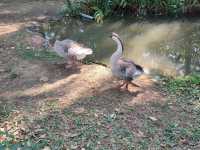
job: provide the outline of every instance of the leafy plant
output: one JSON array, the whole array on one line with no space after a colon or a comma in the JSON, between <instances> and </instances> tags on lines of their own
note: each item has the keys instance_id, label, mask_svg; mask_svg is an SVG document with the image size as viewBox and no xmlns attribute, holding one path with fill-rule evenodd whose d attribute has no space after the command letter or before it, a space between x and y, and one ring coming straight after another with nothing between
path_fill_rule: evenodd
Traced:
<instances>
[{"instance_id":1,"label":"leafy plant","mask_svg":"<svg viewBox=\"0 0 200 150\"><path fill-rule=\"evenodd\" d=\"M94 7L95 12L94 16L97 23L103 23L104 14L102 10L97 7Z\"/></svg>"},{"instance_id":2,"label":"leafy plant","mask_svg":"<svg viewBox=\"0 0 200 150\"><path fill-rule=\"evenodd\" d=\"M65 15L65 13L72 15L77 15L80 11L86 13L87 13L95 17L95 19L98 23L102 23L103 18L110 16L114 14L124 14L128 13L130 15L134 15L145 16L150 14L157 15L157 14L164 15L172 15L177 16L177 15L186 13L192 9L195 6L199 5L200 3L198 0L146 0L80 0L75 2L75 1L66 0L65 4L63 7L62 11Z\"/></svg>"},{"instance_id":3,"label":"leafy plant","mask_svg":"<svg viewBox=\"0 0 200 150\"><path fill-rule=\"evenodd\" d=\"M80 1L76 1L76 3L74 2L69 1L71 0L66 0L64 5L62 7L60 12L62 15L66 15L67 14L68 15L75 16L79 14L81 10L81 2Z\"/></svg>"}]
</instances>

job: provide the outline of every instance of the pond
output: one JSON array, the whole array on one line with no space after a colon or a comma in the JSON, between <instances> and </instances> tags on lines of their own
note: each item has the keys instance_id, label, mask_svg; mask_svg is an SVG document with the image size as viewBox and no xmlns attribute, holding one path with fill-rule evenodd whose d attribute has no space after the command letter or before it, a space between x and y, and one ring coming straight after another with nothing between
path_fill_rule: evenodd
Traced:
<instances>
[{"instance_id":1,"label":"pond","mask_svg":"<svg viewBox=\"0 0 200 150\"><path fill-rule=\"evenodd\" d=\"M144 21L137 21L131 18L121 19L115 19L115 18L107 20L102 24L98 24L92 21L89 21L78 19L67 18L66 20L62 21L51 21L47 24L43 24L43 30L49 34L54 35L54 40L57 39L61 40L67 38L72 39L84 44L86 46L90 47L94 50L94 54L91 58L102 63L108 64L110 56L116 49L116 45L109 36L110 36L113 31L119 34L124 44L125 50L124 56L129 58L133 60L137 63L152 71L150 73L160 73L166 75L181 75L186 74L192 72L200 72L200 20L191 21L180 19L175 21L163 20L156 20L152 21L148 20Z\"/></svg>"}]
</instances>

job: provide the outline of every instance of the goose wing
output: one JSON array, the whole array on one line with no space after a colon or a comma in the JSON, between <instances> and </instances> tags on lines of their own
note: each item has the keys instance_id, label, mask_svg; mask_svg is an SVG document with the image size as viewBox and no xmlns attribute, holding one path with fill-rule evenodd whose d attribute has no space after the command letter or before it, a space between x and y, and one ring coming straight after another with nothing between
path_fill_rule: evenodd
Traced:
<instances>
[{"instance_id":1,"label":"goose wing","mask_svg":"<svg viewBox=\"0 0 200 150\"><path fill-rule=\"evenodd\" d=\"M118 60L118 66L119 64L120 71L124 79L128 80L132 80L135 72L137 71L136 68L135 64L132 60L121 58Z\"/></svg>"},{"instance_id":2,"label":"goose wing","mask_svg":"<svg viewBox=\"0 0 200 150\"><path fill-rule=\"evenodd\" d=\"M56 42L54 44L54 50L58 55L62 57L66 57L71 53L72 53L74 48L78 47L79 45L78 43L69 39L67 39L62 41L56 40Z\"/></svg>"},{"instance_id":3,"label":"goose wing","mask_svg":"<svg viewBox=\"0 0 200 150\"><path fill-rule=\"evenodd\" d=\"M54 44L54 50L59 56L63 57L67 57L69 51L68 51L71 46L71 42L69 40L59 41L57 40Z\"/></svg>"}]
</instances>

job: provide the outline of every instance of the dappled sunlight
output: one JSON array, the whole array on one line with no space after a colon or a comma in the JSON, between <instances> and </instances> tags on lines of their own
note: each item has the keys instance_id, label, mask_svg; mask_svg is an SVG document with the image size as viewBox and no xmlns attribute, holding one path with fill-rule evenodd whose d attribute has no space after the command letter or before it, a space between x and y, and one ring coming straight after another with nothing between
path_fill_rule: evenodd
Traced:
<instances>
[{"instance_id":1,"label":"dappled sunlight","mask_svg":"<svg viewBox=\"0 0 200 150\"><path fill-rule=\"evenodd\" d=\"M74 103L79 99L83 97L90 96L92 95L102 87L106 84L106 83L111 77L110 71L107 68L99 66L92 65L94 66L88 66L82 69L82 73L78 75L77 80L74 81L72 86L67 87L71 90L70 91L69 93L65 93L65 95L59 99L61 105L65 107L70 105Z\"/></svg>"},{"instance_id":2,"label":"dappled sunlight","mask_svg":"<svg viewBox=\"0 0 200 150\"><path fill-rule=\"evenodd\" d=\"M153 44L159 43L168 39L172 39L177 36L177 35L180 31L180 24L178 23L173 23L169 24L161 24L150 26L145 32L141 34L136 36L137 37L130 38L128 42L127 41L128 47L132 47L135 51L141 51L148 50L149 47Z\"/></svg>"},{"instance_id":3,"label":"dappled sunlight","mask_svg":"<svg viewBox=\"0 0 200 150\"><path fill-rule=\"evenodd\" d=\"M75 79L76 79L76 75L71 75L71 76L64 79L62 79L53 83L46 83L41 86L37 87L29 88L31 89L23 90L23 91L21 90L13 92L5 92L5 93L0 96L2 96L10 98L16 97L27 96L36 96L40 94L46 93L54 90L55 89L56 89L66 84Z\"/></svg>"},{"instance_id":4,"label":"dappled sunlight","mask_svg":"<svg viewBox=\"0 0 200 150\"><path fill-rule=\"evenodd\" d=\"M137 93L137 95L132 97L130 101L127 102L127 105L130 106L134 106L136 104L143 104L151 102L154 102L161 103L167 99L163 98L165 97L160 90L157 89L155 84L157 83L149 76L145 75L143 75L135 82L133 82L141 86L138 88L134 88L136 87L131 88L132 93Z\"/></svg>"},{"instance_id":5,"label":"dappled sunlight","mask_svg":"<svg viewBox=\"0 0 200 150\"><path fill-rule=\"evenodd\" d=\"M15 23L13 24L0 24L0 37L4 35L9 34L15 32L19 30L23 24L24 23Z\"/></svg>"},{"instance_id":6,"label":"dappled sunlight","mask_svg":"<svg viewBox=\"0 0 200 150\"><path fill-rule=\"evenodd\" d=\"M28 96L32 97L43 94L52 92L56 94L57 93L63 93L61 97L57 96L62 106L71 104L76 100L87 95L92 94L93 90L96 89L103 84L106 80L107 79L111 77L110 71L107 68L99 66L93 65L88 65L90 66L85 66L81 68L81 70L80 74L73 74L63 79L61 79L53 83L46 83L41 86L38 86L25 90L3 92L0 96L7 98L21 97Z\"/></svg>"},{"instance_id":7,"label":"dappled sunlight","mask_svg":"<svg viewBox=\"0 0 200 150\"><path fill-rule=\"evenodd\" d=\"M27 104L30 98L35 101L35 104L39 106L42 101L49 101L56 100L60 108L64 108L69 107L74 104L78 103L88 97L100 95L100 99L107 95L111 100L105 103L112 104L115 100L112 98L113 88L115 93L119 93L121 95L128 95L129 99L134 101L145 102L151 101L152 99L156 99L159 101L158 95L156 95L156 91L154 88L155 82L149 76L145 75L142 76L133 82L140 86L140 88L129 86L130 94L116 89L116 86L120 83L117 81L115 83L111 74L110 69L97 65L85 65L81 67L80 73L76 74L72 74L56 81L52 83L48 83L40 84L28 89L23 90L9 91L1 93L0 96L6 99L19 99L23 98ZM97 102L97 105L101 104L101 102ZM133 93L138 93L140 94L136 95ZM106 93L106 95L102 95L102 93Z\"/></svg>"},{"instance_id":8,"label":"dappled sunlight","mask_svg":"<svg viewBox=\"0 0 200 150\"><path fill-rule=\"evenodd\" d=\"M150 102L161 103L166 101L166 97L165 99L164 96L158 91L151 89L144 89L143 91L137 94L137 96L132 98L132 100L128 101L126 104L129 106L133 106L137 104L143 105Z\"/></svg>"},{"instance_id":9,"label":"dappled sunlight","mask_svg":"<svg viewBox=\"0 0 200 150\"><path fill-rule=\"evenodd\" d=\"M150 76L144 75L139 78L133 82L140 86L141 87L135 87L131 85L129 85L129 91L124 91L117 88L115 87L120 83L114 83L110 80L109 79L108 84L102 83L95 93L93 93L89 95L83 95L73 102L72 107L79 108L84 109L84 113L86 108L89 112L91 108L96 110L102 110L106 111L111 112L125 105L127 105L131 107L135 106L136 104L143 105L150 102L156 102L161 103L165 101L165 96L161 94L161 90L160 92L156 87L155 82Z\"/></svg>"},{"instance_id":10,"label":"dappled sunlight","mask_svg":"<svg viewBox=\"0 0 200 150\"><path fill-rule=\"evenodd\" d=\"M138 62L142 64L144 66L150 69L156 69L160 70L165 74L172 75L176 73L176 68L175 64L173 64L167 56L156 56L151 54L149 51L153 49L154 45L158 45L159 43L164 42L167 40L171 40L175 39L180 31L180 24L175 22L175 23L164 24L160 24L151 26L143 33L134 37L130 38L129 39L127 43L127 48L130 49L128 53L128 55Z\"/></svg>"}]
</instances>

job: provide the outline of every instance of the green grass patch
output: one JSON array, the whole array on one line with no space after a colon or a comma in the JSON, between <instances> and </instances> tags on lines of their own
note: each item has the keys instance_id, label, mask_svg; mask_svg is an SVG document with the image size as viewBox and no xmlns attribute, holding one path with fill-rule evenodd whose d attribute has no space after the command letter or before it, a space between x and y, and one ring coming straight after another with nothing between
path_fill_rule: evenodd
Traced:
<instances>
[{"instance_id":1,"label":"green grass patch","mask_svg":"<svg viewBox=\"0 0 200 150\"><path fill-rule=\"evenodd\" d=\"M181 91L183 90L192 88L197 86L200 85L200 75L194 74L195 75L191 75L183 77L178 77L173 80L169 80L169 81L167 85L168 89L173 92L176 91Z\"/></svg>"},{"instance_id":2,"label":"green grass patch","mask_svg":"<svg viewBox=\"0 0 200 150\"><path fill-rule=\"evenodd\" d=\"M163 133L163 137L164 143L165 143L167 147L172 147L179 144L184 141L183 145L184 144L187 144L194 145L200 141L200 128L198 126L194 125L192 125L188 127L182 127L181 124L173 123L169 123L165 129L164 129Z\"/></svg>"},{"instance_id":3,"label":"green grass patch","mask_svg":"<svg viewBox=\"0 0 200 150\"><path fill-rule=\"evenodd\" d=\"M1 122L7 118L9 117L12 112L13 108L12 104L4 103L2 102L0 105L0 122Z\"/></svg>"},{"instance_id":4,"label":"green grass patch","mask_svg":"<svg viewBox=\"0 0 200 150\"><path fill-rule=\"evenodd\" d=\"M169 93L171 95L175 95L177 99L178 99L185 103L191 103L195 101L200 101L200 75L198 74L195 74L191 75L182 77L178 77L174 79L165 79L164 83L164 87L165 91Z\"/></svg>"},{"instance_id":5,"label":"green grass patch","mask_svg":"<svg viewBox=\"0 0 200 150\"><path fill-rule=\"evenodd\" d=\"M176 120L173 122L169 122L169 119L166 123L167 125L163 131L163 138L165 145L169 147L173 147L180 144L182 142L185 144L189 144L193 145L197 144L200 140L200 129L199 122L198 120L188 119L192 117L195 118L199 118L200 116L199 110L200 107L198 107L200 103L200 75L198 74L194 74L186 76L174 78L170 78L164 79L163 89L167 92L169 97L171 97L172 101L172 102L169 107L171 106L177 110L172 112L177 113L176 111L179 111L177 117L174 116ZM185 124L184 126L181 124Z\"/></svg>"},{"instance_id":6,"label":"green grass patch","mask_svg":"<svg viewBox=\"0 0 200 150\"><path fill-rule=\"evenodd\" d=\"M24 45L18 45L16 48L18 53L21 57L25 59L32 60L37 59L35 60L51 61L61 60L62 58L60 57L55 53L47 49L36 49L28 47Z\"/></svg>"}]
</instances>

